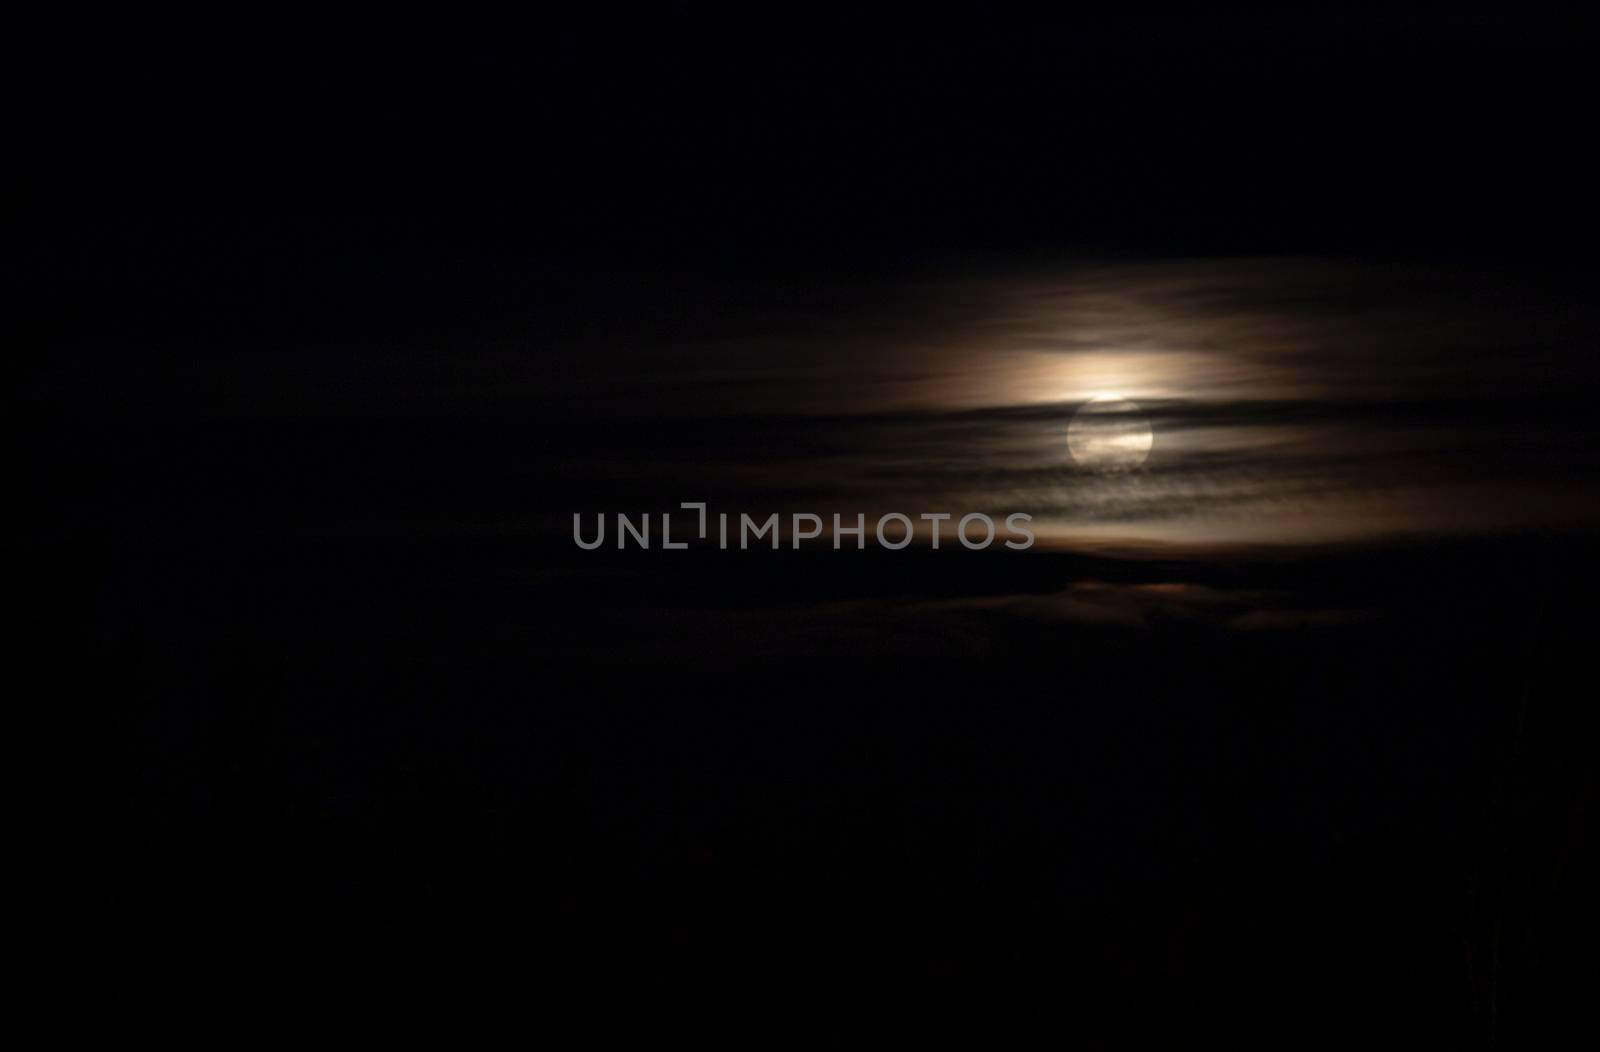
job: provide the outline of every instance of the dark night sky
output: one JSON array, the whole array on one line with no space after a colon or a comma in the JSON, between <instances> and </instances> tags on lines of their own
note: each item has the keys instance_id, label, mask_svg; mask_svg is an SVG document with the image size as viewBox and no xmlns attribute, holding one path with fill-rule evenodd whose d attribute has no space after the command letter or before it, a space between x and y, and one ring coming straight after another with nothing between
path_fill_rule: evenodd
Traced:
<instances>
[{"instance_id":1,"label":"dark night sky","mask_svg":"<svg viewBox=\"0 0 1600 1052\"><path fill-rule=\"evenodd\" d=\"M11 75L21 204L14 276L29 336L20 343L29 636L75 696L112 702L105 744L77 748L67 837L91 853L72 878L90 937L209 962L262 946L318 976L337 957L371 985L531 984L491 943L579 984L791 989L821 977L1048 1005L1064 1034L1170 1037L1210 1025L1261 1036L1396 1033L1430 1043L1529 1042L1579 1012L1593 787L1590 694L1596 471L1592 30L1577 23L1430 13L834 19L806 11L740 19L670 11L458 25L124 16L72 27L31 19ZM570 516L670 511L683 499L735 512L1028 511L1039 526L1035 550L664 552L577 551ZM1130 472L1073 462L1065 432L1084 402L1110 390L1137 403L1155 433L1150 459Z\"/></svg>"},{"instance_id":2,"label":"dark night sky","mask_svg":"<svg viewBox=\"0 0 1600 1052\"><path fill-rule=\"evenodd\" d=\"M121 218L134 242L120 262L153 282L163 275L265 289L274 280L348 285L354 268L374 281L503 275L510 263L585 272L661 264L796 271L914 262L953 251L1075 248L1151 252L1276 250L1464 254L1535 249L1567 259L1593 221L1586 191L1583 103L1588 36L1570 26L1491 18L1196 17L1085 19L1060 24L781 24L678 18L613 27L526 23L520 32L427 33L384 28L307 37L290 25L191 37L195 27L139 25L60 54L47 47L25 83L37 145L26 160L54 209L47 218L106 252L100 219ZM199 213L206 221L170 231L172 219ZM168 220L169 241L145 234Z\"/></svg>"}]
</instances>

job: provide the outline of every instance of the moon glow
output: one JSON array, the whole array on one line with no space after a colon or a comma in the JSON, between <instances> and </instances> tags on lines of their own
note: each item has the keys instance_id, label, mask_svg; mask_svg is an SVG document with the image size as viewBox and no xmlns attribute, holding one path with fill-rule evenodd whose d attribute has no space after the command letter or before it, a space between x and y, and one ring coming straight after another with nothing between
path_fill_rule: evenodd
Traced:
<instances>
[{"instance_id":1,"label":"moon glow","mask_svg":"<svg viewBox=\"0 0 1600 1052\"><path fill-rule=\"evenodd\" d=\"M1142 465L1148 457L1153 444L1153 433L1150 421L1137 404L1116 396L1101 396L1083 405L1074 415L1068 427L1067 440L1070 455L1082 467L1101 472L1131 471Z\"/></svg>"}]
</instances>

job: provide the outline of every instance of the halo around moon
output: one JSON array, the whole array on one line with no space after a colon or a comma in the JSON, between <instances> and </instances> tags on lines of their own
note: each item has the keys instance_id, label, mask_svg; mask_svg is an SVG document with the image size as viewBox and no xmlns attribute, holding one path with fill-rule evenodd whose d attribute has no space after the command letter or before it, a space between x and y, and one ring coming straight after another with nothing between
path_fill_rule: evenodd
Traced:
<instances>
[{"instance_id":1,"label":"halo around moon","mask_svg":"<svg viewBox=\"0 0 1600 1052\"><path fill-rule=\"evenodd\" d=\"M1079 465L1090 470L1105 472L1131 471L1142 465L1149 456L1153 443L1153 431L1149 419L1135 402L1114 396L1101 396L1083 405L1074 415L1067 428L1067 441L1070 454Z\"/></svg>"}]
</instances>

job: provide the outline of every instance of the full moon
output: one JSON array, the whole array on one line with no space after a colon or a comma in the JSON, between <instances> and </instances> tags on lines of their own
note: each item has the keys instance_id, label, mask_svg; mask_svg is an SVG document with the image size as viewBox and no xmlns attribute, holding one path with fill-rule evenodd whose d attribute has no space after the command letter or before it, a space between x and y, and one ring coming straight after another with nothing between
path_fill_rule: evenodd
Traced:
<instances>
[{"instance_id":1,"label":"full moon","mask_svg":"<svg viewBox=\"0 0 1600 1052\"><path fill-rule=\"evenodd\" d=\"M1084 405L1073 416L1067 431L1068 448L1074 460L1083 467L1102 472L1129 471L1143 465L1153 446L1153 433L1150 421L1137 404L1117 396L1099 396Z\"/></svg>"}]
</instances>

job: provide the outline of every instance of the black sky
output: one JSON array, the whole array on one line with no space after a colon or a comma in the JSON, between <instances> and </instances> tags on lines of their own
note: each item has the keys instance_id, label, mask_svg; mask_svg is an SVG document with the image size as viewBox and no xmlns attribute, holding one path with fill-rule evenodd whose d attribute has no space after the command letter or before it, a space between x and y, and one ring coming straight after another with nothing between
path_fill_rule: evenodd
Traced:
<instances>
[{"instance_id":1,"label":"black sky","mask_svg":"<svg viewBox=\"0 0 1600 1052\"><path fill-rule=\"evenodd\" d=\"M1428 1044L1536 1043L1585 1011L1592 770L1595 250L1591 27L1509 14L1276 13L954 19L775 12L739 18L671 9L578 16L528 10L491 24L264 15L28 17L13 36L14 293L20 303L26 647L50 667L46 703L78 718L50 795L71 802L51 857L74 853L64 946L106 949L125 1002L149 1008L152 980L218 1007L288 971L350 990L542 989L547 972L615 1005L640 987L788 994L823 979L961 1005L986 993L1027 1000L1066 1037L1173 1038L1214 1031L1291 1044L1385 1032ZM570 514L660 511L695 498L761 514L804 507L1035 510L1063 531L1035 552L577 552ZM1148 470L1115 479L1072 467L1058 439L1106 375L1143 400L1158 435Z\"/></svg>"},{"instance_id":2,"label":"black sky","mask_svg":"<svg viewBox=\"0 0 1600 1052\"><path fill-rule=\"evenodd\" d=\"M1327 16L1082 17L1057 24L893 21L869 25L663 16L641 22L553 25L534 17L504 29L432 33L427 27L345 26L312 35L295 26L132 25L84 39L41 29L35 59L19 72L30 146L23 160L56 265L174 295L173 285L198 283L246 299L294 289L339 301L445 284L464 308L491 305L509 271L589 283L651 267L794 273L910 264L954 252L1080 249L1148 253L1351 252L1434 256L1526 254L1545 262L1581 259L1594 232L1584 131L1587 36L1576 26L1508 18Z\"/></svg>"}]
</instances>

